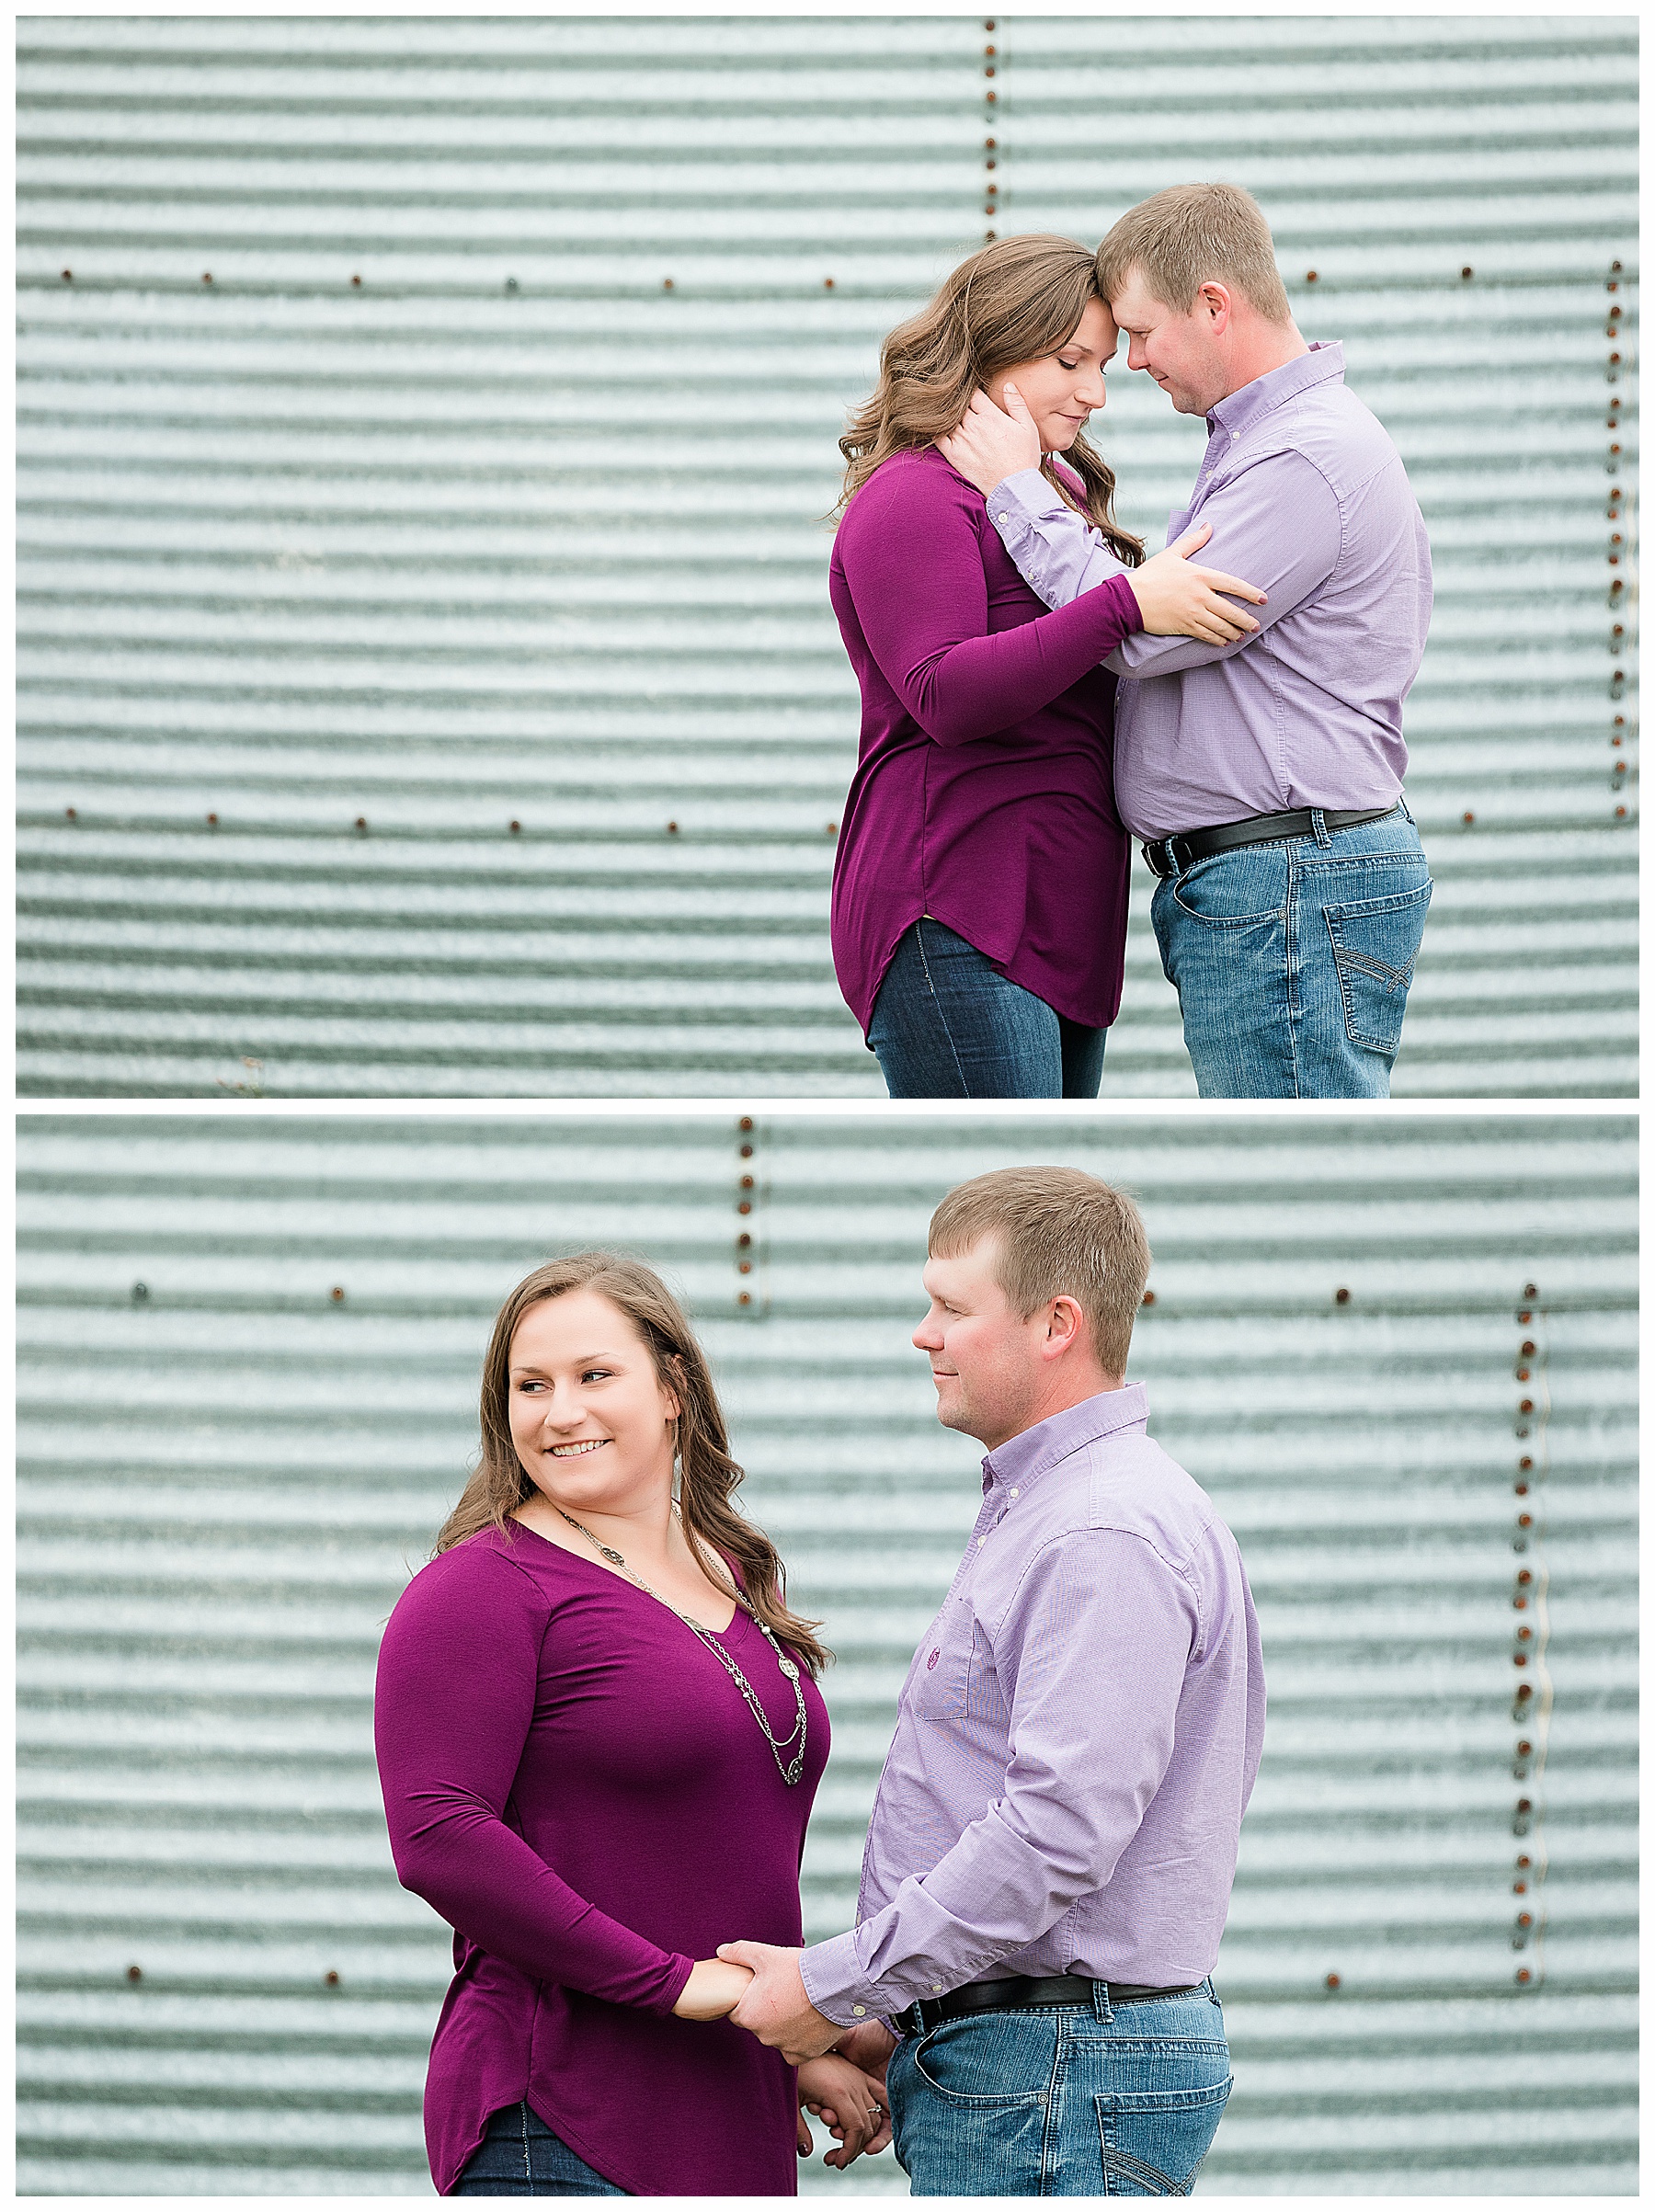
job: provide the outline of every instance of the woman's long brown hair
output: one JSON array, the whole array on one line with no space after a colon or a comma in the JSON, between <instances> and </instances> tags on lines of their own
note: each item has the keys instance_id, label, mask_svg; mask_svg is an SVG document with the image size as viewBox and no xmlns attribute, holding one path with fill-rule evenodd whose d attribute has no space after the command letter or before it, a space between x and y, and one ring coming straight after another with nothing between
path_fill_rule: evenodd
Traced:
<instances>
[{"instance_id":1,"label":"woman's long brown hair","mask_svg":"<svg viewBox=\"0 0 1655 2212\"><path fill-rule=\"evenodd\" d=\"M438 1554L491 1525L508 1537L515 1509L541 1493L518 1456L508 1420L509 1349L519 1323L531 1306L582 1288L607 1298L635 1328L648 1348L657 1379L680 1406L676 1426L677 1492L683 1530L701 1564L714 1580L729 1584L725 1557L739 1567L744 1602L815 1677L833 1656L813 1633L820 1624L793 1615L785 1602L785 1568L770 1538L731 1503L745 1473L729 1453L727 1432L708 1363L681 1308L654 1270L626 1256L596 1249L546 1263L517 1284L499 1310L484 1363L480 1397L481 1449L475 1471L436 1541Z\"/></svg>"},{"instance_id":2,"label":"woman's long brown hair","mask_svg":"<svg viewBox=\"0 0 1655 2212\"><path fill-rule=\"evenodd\" d=\"M1072 338L1089 302L1099 298L1094 256L1075 241L1056 234L1035 234L1000 239L972 255L951 273L925 309L890 333L882 350L879 382L839 441L847 463L840 510L885 460L898 451L920 450L958 427L976 391L1009 371L1056 351ZM1115 475L1083 435L1060 456L1042 455L1041 471L1070 506L1078 504L1053 464L1059 458L1082 480L1084 513L1124 563L1135 566L1143 559L1143 542L1119 526L1113 514Z\"/></svg>"}]
</instances>

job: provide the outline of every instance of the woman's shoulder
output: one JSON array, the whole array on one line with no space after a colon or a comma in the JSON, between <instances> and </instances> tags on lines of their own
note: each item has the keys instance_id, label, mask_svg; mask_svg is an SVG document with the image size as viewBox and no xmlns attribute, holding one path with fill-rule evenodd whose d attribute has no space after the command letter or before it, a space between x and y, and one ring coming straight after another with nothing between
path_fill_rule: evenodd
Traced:
<instances>
[{"instance_id":1,"label":"woman's shoulder","mask_svg":"<svg viewBox=\"0 0 1655 2212\"><path fill-rule=\"evenodd\" d=\"M932 447L896 451L883 461L853 495L840 521L838 541L839 547L854 549L859 539L884 534L893 526L907 530L963 524L972 528L982 518L985 503L981 495Z\"/></svg>"},{"instance_id":2,"label":"woman's shoulder","mask_svg":"<svg viewBox=\"0 0 1655 2212\"><path fill-rule=\"evenodd\" d=\"M462 1538L437 1555L416 1572L398 1602L397 1611L435 1612L468 1605L478 1594L486 1592L491 1604L519 1602L544 1609L548 1600L542 1578L535 1573L537 1546L523 1541L516 1528L502 1530L490 1524Z\"/></svg>"}]
</instances>

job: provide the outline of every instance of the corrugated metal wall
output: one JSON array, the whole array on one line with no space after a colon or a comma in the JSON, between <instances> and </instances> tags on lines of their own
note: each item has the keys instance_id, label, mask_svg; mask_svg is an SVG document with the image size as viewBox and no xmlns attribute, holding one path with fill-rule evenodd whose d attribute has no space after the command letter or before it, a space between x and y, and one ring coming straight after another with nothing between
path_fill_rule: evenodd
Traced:
<instances>
[{"instance_id":1,"label":"corrugated metal wall","mask_svg":"<svg viewBox=\"0 0 1655 2212\"><path fill-rule=\"evenodd\" d=\"M950 18L29 18L20 51L24 1086L31 1094L878 1095L878 1075L837 994L825 940L834 827L854 756L855 699L825 595L841 411L867 388L879 338L986 230L1055 227L1092 239L1134 199L1193 174L1228 173L1261 194L1307 334L1347 340L1352 381L1397 434L1432 529L1440 586L1432 646L1412 703L1413 799L1440 882L1396 1084L1399 1095L1629 1094L1635 1086L1632 598L1636 23L1620 17ZM1108 421L1132 519L1157 534L1193 473L1202 433L1122 371ZM1125 1010L1108 1059L1107 1091L1160 1095L1193 1088L1147 922L1141 862Z\"/></svg>"},{"instance_id":2,"label":"corrugated metal wall","mask_svg":"<svg viewBox=\"0 0 1655 2212\"><path fill-rule=\"evenodd\" d=\"M1631 2194L1635 2183L1634 1157L1632 1118L1274 1120L898 1118L301 1119L26 1117L22 1127L21 2188L26 2194L411 2194L426 2189L417 2113L426 2049L446 1976L445 1932L392 1876L371 1757L370 1694L379 1629L456 1491L474 1437L474 1376L495 1301L547 1252L601 1238L642 1250L688 1291L727 1396L754 1509L783 1544L802 1605L828 1617L836 1743L805 1864L810 1933L849 1925L863 1827L906 1660L947 1582L974 1514L976 1449L937 1428L924 1363L908 1348L930 1206L964 1174L1031 1157L1081 1162L1138 1190L1158 1255L1133 1365L1151 1389L1154 1431L1210 1488L1241 1538L1264 1623L1273 1714L1221 1966L1238 2085L1203 2186L1206 2193ZM860 2190L901 2184L889 2159L846 2178Z\"/></svg>"}]
</instances>

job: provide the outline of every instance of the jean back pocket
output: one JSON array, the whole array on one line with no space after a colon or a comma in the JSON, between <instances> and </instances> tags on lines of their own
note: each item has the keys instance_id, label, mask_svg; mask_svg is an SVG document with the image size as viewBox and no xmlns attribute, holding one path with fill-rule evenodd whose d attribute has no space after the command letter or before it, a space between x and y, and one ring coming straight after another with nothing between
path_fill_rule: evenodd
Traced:
<instances>
[{"instance_id":1,"label":"jean back pocket","mask_svg":"<svg viewBox=\"0 0 1655 2212\"><path fill-rule=\"evenodd\" d=\"M1399 1044L1402 1021L1432 890L1430 880L1413 889L1324 907L1341 994L1347 1034L1353 1043L1394 1058Z\"/></svg>"}]
</instances>

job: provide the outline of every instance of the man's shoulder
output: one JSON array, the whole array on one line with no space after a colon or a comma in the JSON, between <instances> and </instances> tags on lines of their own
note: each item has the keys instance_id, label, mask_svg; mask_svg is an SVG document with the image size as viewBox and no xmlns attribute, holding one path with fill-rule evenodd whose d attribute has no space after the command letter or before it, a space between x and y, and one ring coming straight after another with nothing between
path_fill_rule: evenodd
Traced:
<instances>
[{"instance_id":1,"label":"man's shoulder","mask_svg":"<svg viewBox=\"0 0 1655 2212\"><path fill-rule=\"evenodd\" d=\"M1223 1525L1211 1496L1153 1438L1141 1434L1096 1440L1065 1463L1061 1515L1067 1534L1113 1533L1146 1541L1171 1565L1184 1571L1201 1550L1214 1524Z\"/></svg>"},{"instance_id":2,"label":"man's shoulder","mask_svg":"<svg viewBox=\"0 0 1655 2212\"><path fill-rule=\"evenodd\" d=\"M1401 457L1390 435L1370 408L1341 382L1328 382L1301 392L1277 410L1266 428L1270 450L1300 456L1325 479L1337 498L1342 498L1389 466L1403 471Z\"/></svg>"}]
</instances>

